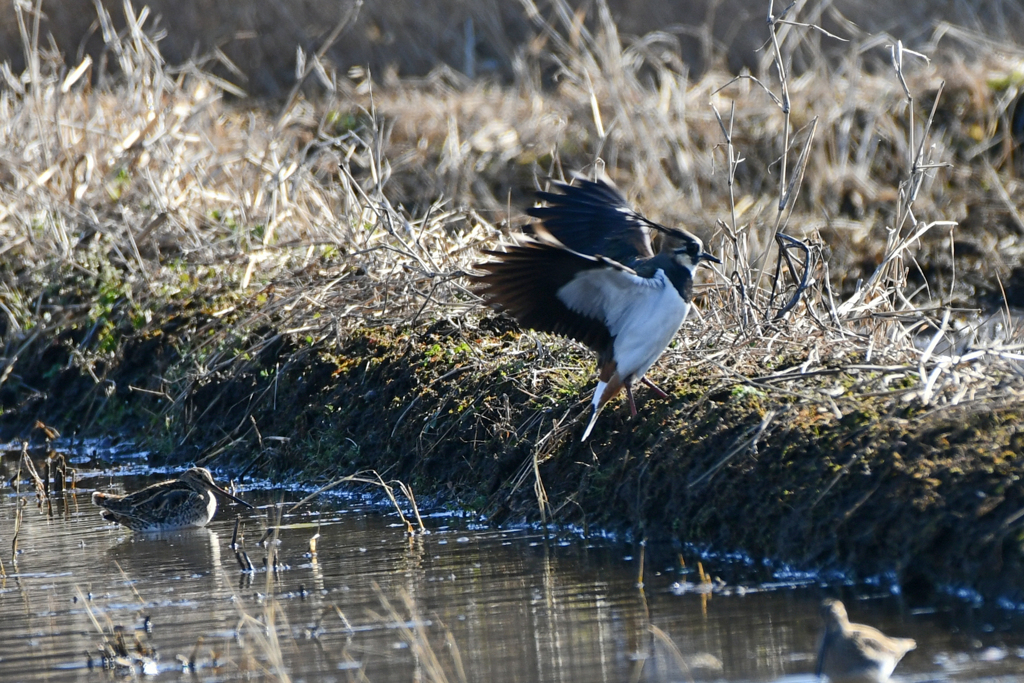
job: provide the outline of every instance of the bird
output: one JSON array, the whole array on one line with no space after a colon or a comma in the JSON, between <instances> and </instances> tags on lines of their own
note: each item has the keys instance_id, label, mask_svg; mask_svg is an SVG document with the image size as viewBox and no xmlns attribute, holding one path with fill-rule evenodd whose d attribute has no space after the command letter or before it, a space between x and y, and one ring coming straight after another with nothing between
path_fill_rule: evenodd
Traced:
<instances>
[{"instance_id":1,"label":"bird","mask_svg":"<svg viewBox=\"0 0 1024 683\"><path fill-rule=\"evenodd\" d=\"M221 494L233 501L251 509L252 505L234 496L218 486L214 481L211 472L203 467L193 467L182 473L178 478L157 483L133 493L124 495L109 494L97 491L92 494L92 503L104 509L101 515L105 520L118 523L135 531L143 532L205 526L213 517L218 507L214 492Z\"/></svg>"},{"instance_id":2,"label":"bird","mask_svg":"<svg viewBox=\"0 0 1024 683\"><path fill-rule=\"evenodd\" d=\"M657 224L634 210L616 188L607 181L579 180L577 185L553 183L558 192L537 192L538 198L548 204L527 209L529 216L539 219L518 244L507 246L504 251L488 250L483 253L495 259L474 266L481 274L472 276L475 291L489 304L508 313L524 327L568 337L586 345L598 355L598 383L591 402L590 418L581 440L587 440L604 405L625 388L632 416L637 414L632 388L634 381L642 381L663 399L669 396L644 376L662 354L690 311L694 270L704 262L722 263L705 250L700 239L686 230ZM662 236L660 252L654 253L652 238L656 232Z\"/></svg>"},{"instance_id":3,"label":"bird","mask_svg":"<svg viewBox=\"0 0 1024 683\"><path fill-rule=\"evenodd\" d=\"M914 639L889 637L870 626L850 623L845 607L841 601L834 599L825 599L821 606L821 615L825 626L817 659L816 676L821 677L823 673L833 683L879 683L888 680L897 664L905 654L916 647Z\"/></svg>"}]
</instances>

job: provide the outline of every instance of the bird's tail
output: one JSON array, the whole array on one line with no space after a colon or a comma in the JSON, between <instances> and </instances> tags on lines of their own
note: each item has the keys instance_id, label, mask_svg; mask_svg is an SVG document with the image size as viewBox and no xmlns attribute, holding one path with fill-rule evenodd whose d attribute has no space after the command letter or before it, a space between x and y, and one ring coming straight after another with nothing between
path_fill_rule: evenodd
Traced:
<instances>
[{"instance_id":1,"label":"bird's tail","mask_svg":"<svg viewBox=\"0 0 1024 683\"><path fill-rule=\"evenodd\" d=\"M599 381L594 393L592 401L592 411L586 428L581 440L581 442L586 440L590 435L600 413L605 404L622 389L623 385L616 371L609 376L607 381L603 380Z\"/></svg>"},{"instance_id":2,"label":"bird's tail","mask_svg":"<svg viewBox=\"0 0 1024 683\"><path fill-rule=\"evenodd\" d=\"M581 439L581 442L586 441L595 425L602 406L599 405L595 402L592 406L592 410L591 415L585 430Z\"/></svg>"}]
</instances>

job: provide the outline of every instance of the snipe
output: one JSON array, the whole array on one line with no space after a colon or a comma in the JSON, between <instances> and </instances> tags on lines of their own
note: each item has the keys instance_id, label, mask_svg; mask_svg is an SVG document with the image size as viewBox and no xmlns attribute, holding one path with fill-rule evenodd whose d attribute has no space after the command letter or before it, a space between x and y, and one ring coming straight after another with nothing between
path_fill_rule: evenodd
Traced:
<instances>
[{"instance_id":1,"label":"snipe","mask_svg":"<svg viewBox=\"0 0 1024 683\"><path fill-rule=\"evenodd\" d=\"M912 639L889 637L870 626L850 623L844 604L840 600L826 599L821 606L821 614L825 627L818 655L816 674L820 677L823 673L833 683L881 683L889 679L895 667L905 654L916 647L916 642Z\"/></svg>"},{"instance_id":2,"label":"snipe","mask_svg":"<svg viewBox=\"0 0 1024 683\"><path fill-rule=\"evenodd\" d=\"M102 516L105 520L116 522L135 531L152 531L205 526L213 517L217 509L216 492L248 508L254 507L217 486L209 470L202 467L194 467L181 474L179 478L158 483L131 494L121 495L93 492L92 503L103 508Z\"/></svg>"}]
</instances>

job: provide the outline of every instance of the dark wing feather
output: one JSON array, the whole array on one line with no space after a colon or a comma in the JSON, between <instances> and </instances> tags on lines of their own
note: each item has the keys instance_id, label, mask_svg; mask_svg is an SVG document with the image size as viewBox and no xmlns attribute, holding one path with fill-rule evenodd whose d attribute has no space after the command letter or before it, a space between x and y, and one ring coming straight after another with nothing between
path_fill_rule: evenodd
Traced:
<instances>
[{"instance_id":1,"label":"dark wing feather","mask_svg":"<svg viewBox=\"0 0 1024 683\"><path fill-rule=\"evenodd\" d=\"M555 184L560 193L538 192L537 197L549 205L526 209L529 215L540 220L547 231L571 250L588 255L601 255L622 263L631 264L634 260L650 258L654 253L651 242L651 223L634 211L619 192L607 183L582 180L575 186Z\"/></svg>"},{"instance_id":2,"label":"dark wing feather","mask_svg":"<svg viewBox=\"0 0 1024 683\"><path fill-rule=\"evenodd\" d=\"M151 511L161 517L166 516L176 511L193 507L195 500L203 497L198 493L185 487L169 491L152 501Z\"/></svg>"},{"instance_id":3,"label":"dark wing feather","mask_svg":"<svg viewBox=\"0 0 1024 683\"><path fill-rule=\"evenodd\" d=\"M93 502L107 509L120 514L133 509L149 500L152 496L160 494L170 489L180 486L179 480L166 480L129 494L122 495L102 494L94 495Z\"/></svg>"},{"instance_id":4,"label":"dark wing feather","mask_svg":"<svg viewBox=\"0 0 1024 683\"><path fill-rule=\"evenodd\" d=\"M159 495L151 498L140 505L110 512L113 519L104 515L105 519L118 522L126 526L132 527L131 521L141 522L141 526L157 523L165 523L173 521L184 512L193 508L194 499L201 496L197 492L185 487L163 490Z\"/></svg>"},{"instance_id":5,"label":"dark wing feather","mask_svg":"<svg viewBox=\"0 0 1024 683\"><path fill-rule=\"evenodd\" d=\"M522 326L571 338L589 347L603 357L610 356L613 340L604 321L580 314L567 307L557 296L559 290L571 281L580 272L596 268L608 268L631 272L628 268L604 258L575 253L560 246L534 241L508 247L506 252L485 251L499 260L478 264L474 267L486 274L471 276L475 284L474 288L486 301L514 317Z\"/></svg>"},{"instance_id":6,"label":"dark wing feather","mask_svg":"<svg viewBox=\"0 0 1024 683\"><path fill-rule=\"evenodd\" d=\"M151 510L163 514L176 507L191 504L192 499L199 496L192 488L178 480L169 480L152 485L141 490L124 496L101 496L94 499L97 504L117 514L132 517L138 517L140 512L147 515Z\"/></svg>"}]
</instances>

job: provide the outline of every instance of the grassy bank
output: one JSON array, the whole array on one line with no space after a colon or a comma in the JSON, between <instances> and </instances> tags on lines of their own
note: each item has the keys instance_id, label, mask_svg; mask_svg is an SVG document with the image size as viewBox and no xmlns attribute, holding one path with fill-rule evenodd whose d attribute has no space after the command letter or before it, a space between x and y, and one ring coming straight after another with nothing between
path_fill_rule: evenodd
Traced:
<instances>
[{"instance_id":1,"label":"grassy bank","mask_svg":"<svg viewBox=\"0 0 1024 683\"><path fill-rule=\"evenodd\" d=\"M723 63L691 82L666 35L624 40L605 11L590 21L566 11L533 24L546 49L525 59L512 84L469 81L448 72L426 80L377 83L364 70L332 75L345 85L313 101L296 94L275 111L250 101L225 102L226 84L193 66L166 68L142 27L109 39L123 75L115 85L93 86L89 63L61 65L39 50L24 79L15 78L0 100L5 168L0 179L1 424L7 436L28 434L37 419L70 434L127 432L152 448L156 460L230 466L232 472L324 481L367 468L409 482L417 493L473 508L495 520L542 520L628 530L640 537L681 539L812 566L845 567L863 575L892 570L909 590L960 583L991 594L1021 594L1022 541L1020 336L1008 305L1022 295L1019 157L1006 128L1022 76L998 43L946 26L925 46L930 62L884 38L855 36L838 60L822 56L820 31L776 23L777 61L801 54L808 67L781 80L769 61L758 80L730 81ZM674 398L661 402L640 391L640 416L610 405L588 443L578 442L593 380L592 357L577 345L525 331L481 308L462 277L484 249L515 233L532 188L577 169L604 170L655 220L690 226L725 263L696 287L698 309L651 375Z\"/></svg>"}]
</instances>

